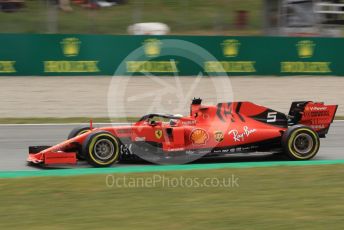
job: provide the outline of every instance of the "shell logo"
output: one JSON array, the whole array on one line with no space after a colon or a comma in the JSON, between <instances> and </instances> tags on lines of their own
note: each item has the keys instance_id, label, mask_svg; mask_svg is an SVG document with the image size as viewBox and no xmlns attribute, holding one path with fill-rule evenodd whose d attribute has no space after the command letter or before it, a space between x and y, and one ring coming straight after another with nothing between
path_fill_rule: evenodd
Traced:
<instances>
[{"instance_id":1,"label":"shell logo","mask_svg":"<svg viewBox=\"0 0 344 230\"><path fill-rule=\"evenodd\" d=\"M201 129L197 129L193 130L190 136L190 140L191 140L193 144L197 145L201 145L206 144L209 138L209 136L207 132L205 130Z\"/></svg>"}]
</instances>

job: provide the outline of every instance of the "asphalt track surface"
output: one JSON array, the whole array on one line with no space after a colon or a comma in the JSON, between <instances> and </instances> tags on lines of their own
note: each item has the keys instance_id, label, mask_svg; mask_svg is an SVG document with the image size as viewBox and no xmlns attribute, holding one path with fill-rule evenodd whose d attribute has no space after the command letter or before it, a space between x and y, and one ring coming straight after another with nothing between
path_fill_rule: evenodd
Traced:
<instances>
[{"instance_id":1,"label":"asphalt track surface","mask_svg":"<svg viewBox=\"0 0 344 230\"><path fill-rule=\"evenodd\" d=\"M63 124L59 125L0 125L0 171L23 170L39 170L39 168L28 166L26 162L26 158L28 153L28 146L33 145L53 145L65 140L68 134L72 128L79 125L73 124ZM344 121L335 121L332 125L326 139L321 139L321 145L320 150L317 155L313 160L333 160L344 159ZM232 156L201 159L192 164L213 163L248 162L277 161L283 160L285 158L279 156L268 154L249 154L237 154ZM122 164L116 164L112 167L137 167L145 165L152 165L149 163L139 161ZM68 166L68 168L90 167L85 163L80 163L76 166ZM103 126L101 125L95 125L96 127Z\"/></svg>"}]
</instances>

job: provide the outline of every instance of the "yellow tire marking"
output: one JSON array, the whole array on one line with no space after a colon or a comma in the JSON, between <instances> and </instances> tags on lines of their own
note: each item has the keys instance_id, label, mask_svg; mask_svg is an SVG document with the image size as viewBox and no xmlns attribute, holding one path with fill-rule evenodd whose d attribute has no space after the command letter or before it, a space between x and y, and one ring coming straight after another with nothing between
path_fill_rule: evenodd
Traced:
<instances>
[{"instance_id":1,"label":"yellow tire marking","mask_svg":"<svg viewBox=\"0 0 344 230\"><path fill-rule=\"evenodd\" d=\"M319 145L319 141L315 132L312 130L304 128L299 128L301 129L298 129L293 133L289 139L288 144L289 151L291 152L293 156L299 159L305 159L309 158L313 156L317 153L316 150L317 150ZM294 138L299 132L300 131L306 131L312 134L315 140L315 147L313 151L314 152L309 155L304 157L300 156L293 150L291 146Z\"/></svg>"},{"instance_id":2,"label":"yellow tire marking","mask_svg":"<svg viewBox=\"0 0 344 230\"><path fill-rule=\"evenodd\" d=\"M91 130L89 130L88 128L88 130L84 130L79 132L76 136L82 135L83 134Z\"/></svg>"},{"instance_id":3,"label":"yellow tire marking","mask_svg":"<svg viewBox=\"0 0 344 230\"><path fill-rule=\"evenodd\" d=\"M118 158L119 148L118 141L112 135L108 134L101 133L93 137L93 138L89 146L89 155L93 161L97 163L97 164L104 165L108 165L112 163ZM93 157L92 151L95 144L99 137L101 137L104 136L111 138L114 141L116 149L115 157L110 161L106 162L103 162L99 161Z\"/></svg>"}]
</instances>

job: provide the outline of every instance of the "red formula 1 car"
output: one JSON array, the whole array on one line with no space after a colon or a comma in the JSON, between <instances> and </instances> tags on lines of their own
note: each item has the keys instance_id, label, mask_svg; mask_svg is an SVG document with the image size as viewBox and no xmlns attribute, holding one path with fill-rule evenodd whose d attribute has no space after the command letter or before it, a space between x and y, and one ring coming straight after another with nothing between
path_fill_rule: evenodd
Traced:
<instances>
[{"instance_id":1,"label":"red formula 1 car","mask_svg":"<svg viewBox=\"0 0 344 230\"><path fill-rule=\"evenodd\" d=\"M272 152L279 151L285 153L291 160L307 160L313 158L318 152L320 145L319 138L325 137L333 120L338 106L308 101L293 102L288 115L276 111L250 102L238 102L220 103L214 106L204 106L201 99L193 99L189 116L183 116L160 114L149 114L144 116L137 122L131 125L123 126L114 126L98 128L86 127L77 128L71 131L67 140L54 146L33 146L29 148L28 162L35 164L76 164L78 160L85 160L90 164L97 167L109 166L116 162L125 160L133 157L137 157L153 161L157 163L176 160L172 163L181 163L208 156L242 152Z\"/></svg>"}]
</instances>

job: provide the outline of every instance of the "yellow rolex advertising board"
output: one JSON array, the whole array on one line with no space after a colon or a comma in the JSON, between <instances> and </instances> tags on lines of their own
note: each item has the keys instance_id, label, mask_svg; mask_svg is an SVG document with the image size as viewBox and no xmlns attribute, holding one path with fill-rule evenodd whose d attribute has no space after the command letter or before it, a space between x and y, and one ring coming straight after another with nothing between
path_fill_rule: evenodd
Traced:
<instances>
[{"instance_id":1,"label":"yellow rolex advertising board","mask_svg":"<svg viewBox=\"0 0 344 230\"><path fill-rule=\"evenodd\" d=\"M65 56L65 60L48 60L44 61L44 72L47 73L95 73L100 72L98 65L99 60L81 60L80 61L78 57L82 46L82 43L80 39L76 37L67 37L60 41L61 48L61 52Z\"/></svg>"},{"instance_id":2,"label":"yellow rolex advertising board","mask_svg":"<svg viewBox=\"0 0 344 230\"><path fill-rule=\"evenodd\" d=\"M156 38L149 38L144 40L142 44L143 48L144 55L148 60L140 60L142 59L134 60L130 60L126 61L127 73L146 73L144 74L150 73L154 74L158 73L165 74L169 74L178 73L177 61L171 60L161 55L162 46L164 41ZM161 57L162 56L159 60L155 60L155 58Z\"/></svg>"},{"instance_id":3,"label":"yellow rolex advertising board","mask_svg":"<svg viewBox=\"0 0 344 230\"><path fill-rule=\"evenodd\" d=\"M344 65L340 64L344 57L344 40L337 38L308 38L286 37L253 37L207 36L145 36L113 35L83 35L63 34L49 35L37 34L33 35L15 34L1 34L0 39L0 76L83 76L104 75L111 76L115 74L120 75L145 75L149 74L167 76L197 76L200 72L206 75L227 75L232 76L239 75L243 76L256 75L333 75L344 76ZM197 63L193 60L177 53L169 52L166 47L166 40L183 41L201 48L213 58L204 58L201 63ZM117 71L122 64L124 69Z\"/></svg>"},{"instance_id":4,"label":"yellow rolex advertising board","mask_svg":"<svg viewBox=\"0 0 344 230\"><path fill-rule=\"evenodd\" d=\"M295 51L294 51L298 56L300 60L294 61L282 61L281 64L281 72L284 73L298 73L302 74L307 73L332 73L331 66L331 61L327 60L328 61L315 61L311 60L315 53L317 48L316 42L311 40L299 40L295 45ZM326 60L325 56L322 60Z\"/></svg>"},{"instance_id":5,"label":"yellow rolex advertising board","mask_svg":"<svg viewBox=\"0 0 344 230\"><path fill-rule=\"evenodd\" d=\"M222 43L218 45L222 48L223 57L219 57L220 60L216 61L208 61L204 63L204 70L209 73L217 73L221 72L232 73L256 73L255 65L255 61L247 60L240 60L240 50L246 47L237 39L225 39Z\"/></svg>"}]
</instances>

